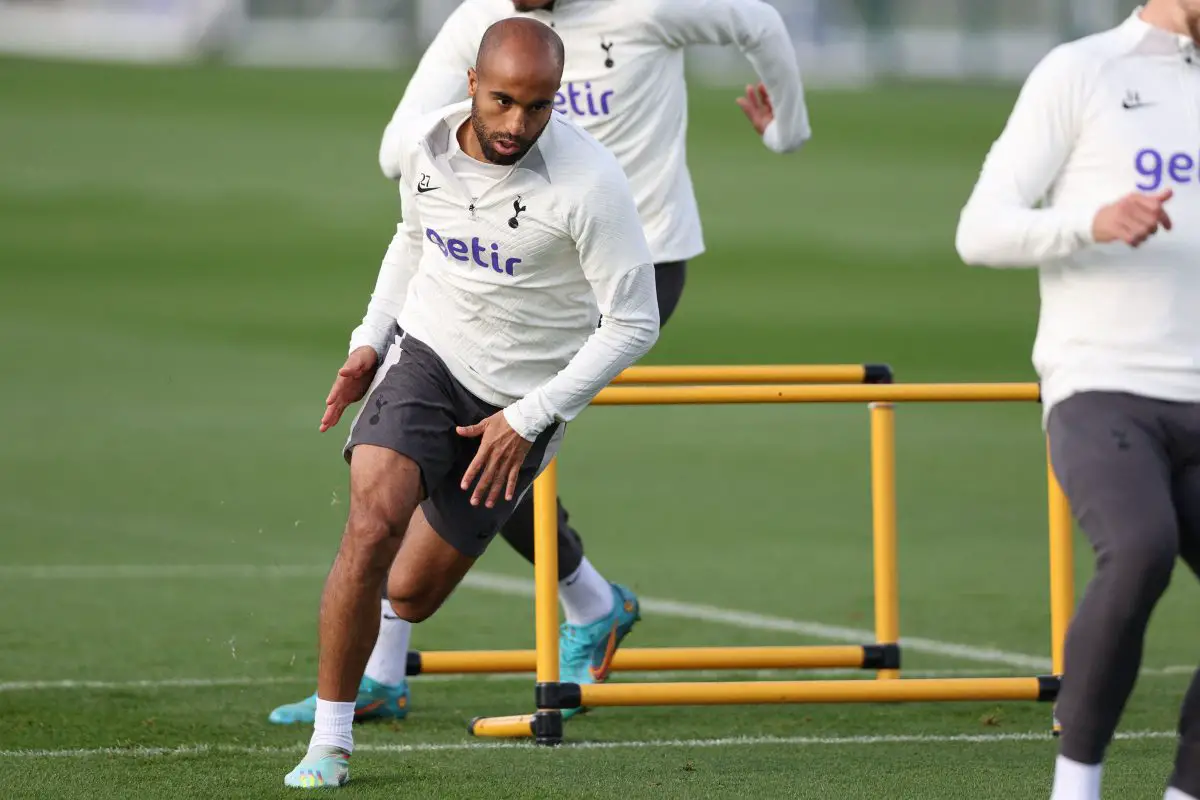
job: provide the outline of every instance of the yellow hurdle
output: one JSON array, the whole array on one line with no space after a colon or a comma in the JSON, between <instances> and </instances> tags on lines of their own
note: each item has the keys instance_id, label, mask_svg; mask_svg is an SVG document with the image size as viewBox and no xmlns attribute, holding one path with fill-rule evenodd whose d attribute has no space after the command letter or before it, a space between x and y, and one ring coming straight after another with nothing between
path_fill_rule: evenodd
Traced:
<instances>
[{"instance_id":1,"label":"yellow hurdle","mask_svg":"<svg viewBox=\"0 0 1200 800\"><path fill-rule=\"evenodd\" d=\"M1067 629L1074 610L1075 600L1073 545L1073 531L1074 519L1066 497L1050 465L1048 453L1048 486L1050 533L1051 611L1051 638L1052 670L1055 675L1064 674L1064 654ZM1062 731L1057 718L1053 722L1053 730L1056 736Z\"/></svg>"},{"instance_id":2,"label":"yellow hurdle","mask_svg":"<svg viewBox=\"0 0 1200 800\"><path fill-rule=\"evenodd\" d=\"M1050 700L1056 690L1056 681L1048 678L965 678L961 679L912 679L888 681L841 680L827 681L773 681L674 683L623 683L584 685L574 688L575 701L589 707L618 706L713 705L881 702L1020 701Z\"/></svg>"},{"instance_id":3,"label":"yellow hurdle","mask_svg":"<svg viewBox=\"0 0 1200 800\"><path fill-rule=\"evenodd\" d=\"M623 648L615 653L612 666L613 671L655 671L861 668L872 669L887 657L878 645L837 645L831 646L703 647ZM536 650L512 650L508 651L447 651L418 654L419 662L408 666L410 674L531 673L536 672Z\"/></svg>"},{"instance_id":4,"label":"yellow hurdle","mask_svg":"<svg viewBox=\"0 0 1200 800\"><path fill-rule=\"evenodd\" d=\"M527 671L531 664L537 668L536 715L473 719L469 729L476 737L533 738L544 745L562 742L561 709L597 706L706 705L806 703L1005 701L1052 701L1057 695L1063 669L1062 651L1074 601L1072 550L1073 521L1067 501L1048 463L1048 506L1050 549L1052 675L1009 678L899 679L900 653L895 472L895 402L1040 402L1040 386L1030 383L826 385L768 385L749 382L774 373L748 371L718 375L734 385L660 386L669 374L698 379L706 376L696 373L629 372L622 379L651 385L606 387L595 400L596 405L783 403L869 403L870 416L876 644L860 646L813 648L624 648L615 655L615 670L737 669L846 666L876 669L876 680L625 683L578 685L557 682L557 473L554 461L535 483L536 651L487 651L423 654L413 672L458 671Z\"/></svg>"},{"instance_id":5,"label":"yellow hurdle","mask_svg":"<svg viewBox=\"0 0 1200 800\"><path fill-rule=\"evenodd\" d=\"M916 679L897 680L775 681L673 683L618 683L577 686L565 684L559 698L564 707L707 705L869 703L984 701L1049 701L1056 696L1059 681L1053 677L1010 678ZM535 715L519 715L510 717L476 718L467 727L471 735L490 738L535 738Z\"/></svg>"},{"instance_id":6,"label":"yellow hurdle","mask_svg":"<svg viewBox=\"0 0 1200 800\"><path fill-rule=\"evenodd\" d=\"M899 653L899 602L897 552L896 484L895 467L895 422L894 405L876 402L870 405L872 514L873 518L873 557L875 584L874 588L876 636L877 642L895 644ZM897 654L895 668L879 670L876 677L882 680L891 680L899 677Z\"/></svg>"},{"instance_id":7,"label":"yellow hurdle","mask_svg":"<svg viewBox=\"0 0 1200 800\"><path fill-rule=\"evenodd\" d=\"M807 384L819 383L842 384L867 384L892 383L893 377L891 369L885 365L739 365L735 366L636 366L623 371L612 384Z\"/></svg>"},{"instance_id":8,"label":"yellow hurdle","mask_svg":"<svg viewBox=\"0 0 1200 800\"><path fill-rule=\"evenodd\" d=\"M878 671L882 677L894 676L900 658L898 647L898 598L892 593L876 598L880 608L890 608L891 623L881 623L887 635L874 643L847 647L739 648L735 655L717 656L708 648L669 648L625 649L617 653L613 671L660 670L859 668ZM837 365L747 365L635 366L621 373L612 384L664 386L684 383L750 385L752 390L769 384L890 384L894 377L890 367L882 364L845 364ZM493 674L535 671L537 650L485 650L471 651L409 652L406 672L411 676L423 674ZM893 459L894 441L887 432L879 432L876 441L880 449L872 458ZM877 569L895 575L886 563L876 564ZM877 586L887 587L886 578L879 576ZM877 538L888 534L878 523ZM877 506L877 513L887 515L887 506ZM551 479L544 475L539 485ZM546 565L534 555L539 564Z\"/></svg>"},{"instance_id":9,"label":"yellow hurdle","mask_svg":"<svg viewBox=\"0 0 1200 800\"><path fill-rule=\"evenodd\" d=\"M648 405L814 403L862 403L917 402L959 403L968 402L1036 402L1041 398L1038 384L1020 383L978 384L894 384L872 385L742 385L734 386L712 385L680 386L610 386L602 390L593 401L593 405Z\"/></svg>"},{"instance_id":10,"label":"yellow hurdle","mask_svg":"<svg viewBox=\"0 0 1200 800\"><path fill-rule=\"evenodd\" d=\"M536 673L537 687L559 687L559 625L557 519L557 457L546 466L538 478L534 496L535 619ZM539 703L533 722L533 731L539 743L555 744L562 741L563 722L560 707L547 703Z\"/></svg>"}]
</instances>

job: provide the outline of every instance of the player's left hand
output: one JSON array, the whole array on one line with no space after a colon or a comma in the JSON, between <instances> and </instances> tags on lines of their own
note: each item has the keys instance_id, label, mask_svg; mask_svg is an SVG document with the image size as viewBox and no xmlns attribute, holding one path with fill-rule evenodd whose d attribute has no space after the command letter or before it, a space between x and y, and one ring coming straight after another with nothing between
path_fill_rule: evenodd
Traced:
<instances>
[{"instance_id":1,"label":"player's left hand","mask_svg":"<svg viewBox=\"0 0 1200 800\"><path fill-rule=\"evenodd\" d=\"M773 107L764 84L759 82L758 86L747 85L745 96L737 98L737 102L760 136L764 134L767 128L774 119Z\"/></svg>"},{"instance_id":2,"label":"player's left hand","mask_svg":"<svg viewBox=\"0 0 1200 800\"><path fill-rule=\"evenodd\" d=\"M462 478L461 487L465 492L478 476L478 481L470 499L471 505L478 506L486 493L485 507L493 508L503 489L505 500L514 500L520 469L533 443L516 432L509 424L502 410L473 426L458 426L455 431L461 436L468 438L482 437L478 451Z\"/></svg>"}]
</instances>

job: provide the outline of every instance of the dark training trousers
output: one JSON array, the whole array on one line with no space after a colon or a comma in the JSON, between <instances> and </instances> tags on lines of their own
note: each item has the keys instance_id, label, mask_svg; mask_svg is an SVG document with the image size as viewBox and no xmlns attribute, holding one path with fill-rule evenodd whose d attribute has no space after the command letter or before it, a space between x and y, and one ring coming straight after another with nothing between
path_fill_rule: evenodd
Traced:
<instances>
[{"instance_id":1,"label":"dark training trousers","mask_svg":"<svg viewBox=\"0 0 1200 800\"><path fill-rule=\"evenodd\" d=\"M1051 410L1047 426L1053 467L1075 516L1095 551L1096 569L1070 625L1066 643L1063 681L1055 712L1062 726L1061 754L1083 764L1100 764L1134 687L1141 664L1145 632L1153 610L1167 588L1179 557L1200 577L1200 403L1168 402L1115 392L1084 392L1066 399ZM1181 738L1171 785L1194 797L1200 797L1200 670L1196 671L1183 703L1179 727Z\"/></svg>"},{"instance_id":2,"label":"dark training trousers","mask_svg":"<svg viewBox=\"0 0 1200 800\"><path fill-rule=\"evenodd\" d=\"M533 492L529 491L500 530L501 536L530 563L534 563L534 529ZM686 262L670 262L655 265L657 294L660 319L660 325L665 324L677 306L683 291L686 275ZM560 580L567 578L578 569L584 556L583 543L579 534L570 526L567 512L559 497L558 504L558 563Z\"/></svg>"}]
</instances>

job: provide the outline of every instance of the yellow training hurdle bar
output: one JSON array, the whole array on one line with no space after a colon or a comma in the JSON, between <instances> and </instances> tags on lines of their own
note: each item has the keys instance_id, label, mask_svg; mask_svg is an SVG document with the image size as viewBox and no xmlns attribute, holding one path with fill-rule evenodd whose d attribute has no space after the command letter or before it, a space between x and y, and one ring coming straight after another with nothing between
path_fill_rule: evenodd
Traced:
<instances>
[{"instance_id":1,"label":"yellow training hurdle bar","mask_svg":"<svg viewBox=\"0 0 1200 800\"><path fill-rule=\"evenodd\" d=\"M541 474L534 487L535 520L536 650L504 654L512 671L536 669L535 714L474 719L468 728L476 737L533 738L540 744L561 744L564 735L561 709L574 707L815 703L994 701L1050 701L1056 698L1063 669L1063 645L1074 602L1072 544L1073 520L1065 497L1048 464L1048 492L1052 675L1029 677L902 679L891 663L878 671L876 680L680 682L577 685L559 682L557 554L557 464L555 460ZM895 441L894 402L1040 402L1040 387L1033 383L951 384L774 386L770 385L608 387L597 396L593 405L776 403L870 403L871 451L877 637L899 659L896 543ZM693 654L710 669L753 663L768 651L812 651L814 648L631 648L618 651L614 661L629 669L664 669L670 657L685 661ZM839 660L832 651L859 648L826 648L830 664Z\"/></svg>"},{"instance_id":2,"label":"yellow training hurdle bar","mask_svg":"<svg viewBox=\"0 0 1200 800\"><path fill-rule=\"evenodd\" d=\"M889 671L899 667L896 623L879 627L876 644L839 646L756 647L739 648L652 648L622 649L616 653L612 669L616 671L863 668ZM891 367L881 364L835 364L831 365L751 365L635 366L623 371L612 383L625 389L634 384L662 387L678 384L888 384L894 380ZM536 650L489 650L485 651L410 651L407 657L406 674L486 674L535 672ZM898 604L894 583L883 590L892 609Z\"/></svg>"}]
</instances>

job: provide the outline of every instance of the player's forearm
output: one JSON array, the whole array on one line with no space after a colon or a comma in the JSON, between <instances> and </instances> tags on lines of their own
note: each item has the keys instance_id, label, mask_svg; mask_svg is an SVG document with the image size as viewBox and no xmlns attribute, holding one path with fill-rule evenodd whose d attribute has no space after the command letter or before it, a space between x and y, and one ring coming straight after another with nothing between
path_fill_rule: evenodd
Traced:
<instances>
[{"instance_id":1,"label":"player's forearm","mask_svg":"<svg viewBox=\"0 0 1200 800\"><path fill-rule=\"evenodd\" d=\"M376 352L379 364L383 361L388 347L399 328L396 321L396 313L374 306L373 300L362 322L351 334L348 352L353 352L363 347L370 347Z\"/></svg>"},{"instance_id":2,"label":"player's forearm","mask_svg":"<svg viewBox=\"0 0 1200 800\"><path fill-rule=\"evenodd\" d=\"M1032 209L996 203L970 203L961 215L956 233L956 248L962 260L969 265L1002 268L1035 267L1047 261L1069 256L1093 243L1092 227L1096 208L1058 208Z\"/></svg>"},{"instance_id":3,"label":"player's forearm","mask_svg":"<svg viewBox=\"0 0 1200 800\"><path fill-rule=\"evenodd\" d=\"M706 45L735 45L749 61L767 90L776 117L764 132L763 141L773 151L782 153L796 150L812 136L800 71L791 37L779 12L763 0L660 0L656 15L665 42L671 46Z\"/></svg>"},{"instance_id":4,"label":"player's forearm","mask_svg":"<svg viewBox=\"0 0 1200 800\"><path fill-rule=\"evenodd\" d=\"M745 22L746 35L741 39L744 53L767 90L774 112L774 119L764 132L763 143L777 154L798 150L812 135L800 71L792 41L783 20L774 8L763 4L747 4L748 14L752 14Z\"/></svg>"},{"instance_id":5,"label":"player's forearm","mask_svg":"<svg viewBox=\"0 0 1200 800\"><path fill-rule=\"evenodd\" d=\"M657 341L660 326L655 295L652 266L638 267L639 275L630 278L631 290L622 303L604 316L601 326L594 332L562 371L541 387L505 409L505 416L511 426L526 439L532 440L556 421L571 421L592 402L596 395L622 372L643 357Z\"/></svg>"},{"instance_id":6,"label":"player's forearm","mask_svg":"<svg viewBox=\"0 0 1200 800\"><path fill-rule=\"evenodd\" d=\"M349 351L365 346L373 347L381 362L397 329L397 320L403 308L409 282L415 272L419 250L414 250L408 239L408 235L401 226L388 249L380 269L376 284L362 322L351 334Z\"/></svg>"}]
</instances>

